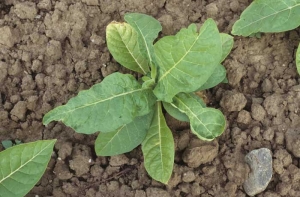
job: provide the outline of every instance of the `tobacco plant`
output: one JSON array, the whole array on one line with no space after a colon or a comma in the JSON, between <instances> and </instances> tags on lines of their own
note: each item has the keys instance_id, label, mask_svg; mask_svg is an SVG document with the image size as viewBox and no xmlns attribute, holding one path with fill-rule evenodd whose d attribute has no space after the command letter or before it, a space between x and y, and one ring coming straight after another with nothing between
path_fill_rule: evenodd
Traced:
<instances>
[{"instance_id":1,"label":"tobacco plant","mask_svg":"<svg viewBox=\"0 0 300 197\"><path fill-rule=\"evenodd\" d=\"M181 29L176 35L163 37L153 44L162 28L159 22L150 16L136 13L125 14L125 22L111 22L106 29L106 38L108 48L115 60L125 67L144 75L138 80L133 76L128 74L114 73L104 78L102 82L93 86L88 90L81 91L77 96L69 100L67 104L58 107L47 113L42 120L45 125L55 120L61 121L79 133L90 134L100 131L95 143L96 154L100 156L110 156L128 152L141 144L144 157L144 164L147 171L152 178L163 183L167 183L172 173L174 158L174 142L171 130L167 126L163 113L162 106L171 115L180 120L190 122L191 131L202 140L212 140L223 133L225 126L225 119L221 111L213 108L206 107L204 102L194 92L199 91L213 87L226 79L226 69L220 64L229 53L233 45L233 40L231 36L219 32L215 23L212 19L208 19L199 30L196 24L192 24L187 28Z\"/></svg>"},{"instance_id":2,"label":"tobacco plant","mask_svg":"<svg viewBox=\"0 0 300 197\"><path fill-rule=\"evenodd\" d=\"M288 31L297 28L300 24L300 0L255 0L245 9L241 15L240 19L233 25L232 32L233 35L249 36L254 35L261 32L268 33L272 33ZM300 43L296 53L296 62L298 73L300 73Z\"/></svg>"}]
</instances>

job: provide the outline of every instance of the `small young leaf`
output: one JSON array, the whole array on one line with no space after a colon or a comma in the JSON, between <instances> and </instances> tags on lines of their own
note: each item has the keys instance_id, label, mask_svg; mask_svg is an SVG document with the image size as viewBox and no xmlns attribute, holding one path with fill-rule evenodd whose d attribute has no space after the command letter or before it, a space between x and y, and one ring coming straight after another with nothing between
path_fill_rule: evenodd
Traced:
<instances>
[{"instance_id":1,"label":"small young leaf","mask_svg":"<svg viewBox=\"0 0 300 197\"><path fill-rule=\"evenodd\" d=\"M67 104L56 108L46 114L43 119L43 123L46 125L53 120L62 121L68 126L72 127L76 132L90 134L98 131L107 132L111 132L116 130L120 127L133 121L135 117L145 115L151 112L156 101L151 89L142 88L141 86L132 75L117 73L113 73L105 78L102 82L93 86L88 90L81 91L77 96L69 100Z\"/></svg>"},{"instance_id":2,"label":"small young leaf","mask_svg":"<svg viewBox=\"0 0 300 197\"><path fill-rule=\"evenodd\" d=\"M196 90L207 81L221 60L222 50L222 44L219 32L215 23L212 19L208 19L202 26L199 33L197 32L197 28L195 24L191 24L187 29L182 29L174 36L166 36L159 40L154 46L156 57L160 66L159 69L157 85L154 90L154 93L158 99L167 102L172 102L172 98L179 92L192 92Z\"/></svg>"},{"instance_id":3,"label":"small young leaf","mask_svg":"<svg viewBox=\"0 0 300 197\"><path fill-rule=\"evenodd\" d=\"M107 26L106 30L106 34L107 46L110 52L116 61L117 61L122 65L127 68L145 75L145 74L149 72L149 64L147 59L142 55L141 50L138 43L138 37L137 39L138 34L129 24L125 23L120 23L112 22Z\"/></svg>"},{"instance_id":4,"label":"small young leaf","mask_svg":"<svg viewBox=\"0 0 300 197\"><path fill-rule=\"evenodd\" d=\"M163 106L164 108L168 113L169 114L174 118L181 121L185 122L189 122L189 118L188 117L185 113L180 111L175 105L171 103L163 102Z\"/></svg>"},{"instance_id":5,"label":"small young leaf","mask_svg":"<svg viewBox=\"0 0 300 197\"><path fill-rule=\"evenodd\" d=\"M263 32L281 32L293 29L300 25L300 0L255 0L245 9L241 15L240 19L234 24L232 30L232 34L237 35L248 36L254 33Z\"/></svg>"},{"instance_id":6,"label":"small young leaf","mask_svg":"<svg viewBox=\"0 0 300 197\"><path fill-rule=\"evenodd\" d=\"M162 103L158 102L155 108L153 119L149 130L145 139L142 143L142 150L144 157L144 164L147 171L152 178L156 180L166 184L170 178L172 173L173 167L175 150L174 149L174 142L172 134L165 121L161 108L161 104Z\"/></svg>"},{"instance_id":7,"label":"small young leaf","mask_svg":"<svg viewBox=\"0 0 300 197\"><path fill-rule=\"evenodd\" d=\"M226 80L226 70L223 65L219 64L215 69L213 73L208 79L197 91L199 91L211 88L215 86L224 81L225 78Z\"/></svg>"},{"instance_id":8,"label":"small young leaf","mask_svg":"<svg viewBox=\"0 0 300 197\"><path fill-rule=\"evenodd\" d=\"M98 156L111 156L121 154L128 152L132 150L142 143L146 135L153 117L153 112L152 112L144 116L135 117L134 121L126 125L121 126L120 128L113 132L103 133L102 131L98 136L95 143L95 151Z\"/></svg>"},{"instance_id":9,"label":"small young leaf","mask_svg":"<svg viewBox=\"0 0 300 197\"><path fill-rule=\"evenodd\" d=\"M30 143L23 144L15 146L1 152L0 153L0 197L21 197L26 195L34 186L39 180L42 176L45 171L52 154L54 145L57 140L43 140Z\"/></svg>"},{"instance_id":10,"label":"small young leaf","mask_svg":"<svg viewBox=\"0 0 300 197\"><path fill-rule=\"evenodd\" d=\"M226 57L227 57L231 50L233 46L234 42L233 37L229 35L224 33L220 33L222 44L222 56L220 64Z\"/></svg>"},{"instance_id":11,"label":"small young leaf","mask_svg":"<svg viewBox=\"0 0 300 197\"><path fill-rule=\"evenodd\" d=\"M162 29L161 25L160 25L159 21L158 21L152 17L144 14L136 13L128 13L130 14L125 14L124 18L126 22L130 24L136 31L138 34L138 41L141 52L146 58L150 64L149 66L156 62L155 61L153 45L154 40L157 38L158 34Z\"/></svg>"},{"instance_id":12,"label":"small young leaf","mask_svg":"<svg viewBox=\"0 0 300 197\"><path fill-rule=\"evenodd\" d=\"M13 146L13 142L10 140L4 140L0 143L2 143L2 146L6 149L7 149Z\"/></svg>"},{"instance_id":13,"label":"small young leaf","mask_svg":"<svg viewBox=\"0 0 300 197\"><path fill-rule=\"evenodd\" d=\"M212 108L203 108L203 106L198 101L198 100L193 97L189 94L184 93L180 93L174 97L174 103L178 108L186 113L190 120L190 124L192 132L197 135L200 139L209 141L212 140L222 134L225 128L225 126L226 122L223 114L219 110Z\"/></svg>"},{"instance_id":14,"label":"small young leaf","mask_svg":"<svg viewBox=\"0 0 300 197\"><path fill-rule=\"evenodd\" d=\"M300 45L299 43L296 53L296 65L298 73L299 75L300 73Z\"/></svg>"}]
</instances>

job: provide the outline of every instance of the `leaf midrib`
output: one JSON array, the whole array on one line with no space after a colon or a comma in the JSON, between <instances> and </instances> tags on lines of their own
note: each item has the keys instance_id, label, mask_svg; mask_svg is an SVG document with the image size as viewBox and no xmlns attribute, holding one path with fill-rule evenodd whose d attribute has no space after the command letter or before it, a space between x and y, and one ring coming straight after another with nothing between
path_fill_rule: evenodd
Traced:
<instances>
[{"instance_id":1,"label":"leaf midrib","mask_svg":"<svg viewBox=\"0 0 300 197\"><path fill-rule=\"evenodd\" d=\"M291 10L296 7L299 6L300 6L300 2L299 4L294 5L296 6L288 7L286 8L277 12L272 13L274 14L268 15L259 19L244 26L238 29L240 30L252 25L255 23L257 23L257 22L265 19L272 16L285 11L287 10Z\"/></svg>"},{"instance_id":2,"label":"leaf midrib","mask_svg":"<svg viewBox=\"0 0 300 197\"><path fill-rule=\"evenodd\" d=\"M12 175L13 177L13 174L17 172L26 165L33 160L38 156L39 156L41 152L42 152L47 148L53 144L51 143L50 143L41 150L29 160L22 165L20 165L20 167L13 171L7 176L5 177L1 180L0 179L0 184L1 184L6 188L2 183L3 182L7 179L11 177Z\"/></svg>"}]
</instances>

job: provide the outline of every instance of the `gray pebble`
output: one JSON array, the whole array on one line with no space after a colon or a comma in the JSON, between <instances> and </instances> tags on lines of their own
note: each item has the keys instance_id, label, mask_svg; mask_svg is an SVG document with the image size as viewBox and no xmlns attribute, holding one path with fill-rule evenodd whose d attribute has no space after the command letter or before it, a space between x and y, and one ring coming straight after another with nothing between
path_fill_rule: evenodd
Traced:
<instances>
[{"instance_id":1,"label":"gray pebble","mask_svg":"<svg viewBox=\"0 0 300 197\"><path fill-rule=\"evenodd\" d=\"M265 190L271 180L272 176L272 157L271 152L269 149L265 148L261 148L261 149L254 150L247 154L245 158L246 163L250 166L251 170L251 174L250 172L248 179L244 182L244 189L246 193L250 196L253 196Z\"/></svg>"}]
</instances>

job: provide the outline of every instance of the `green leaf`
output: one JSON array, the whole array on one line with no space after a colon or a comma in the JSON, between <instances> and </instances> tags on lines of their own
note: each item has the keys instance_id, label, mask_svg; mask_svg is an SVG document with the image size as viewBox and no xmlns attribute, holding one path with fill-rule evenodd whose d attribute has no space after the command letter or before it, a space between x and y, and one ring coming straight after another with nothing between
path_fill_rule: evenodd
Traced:
<instances>
[{"instance_id":1,"label":"green leaf","mask_svg":"<svg viewBox=\"0 0 300 197\"><path fill-rule=\"evenodd\" d=\"M300 73L300 44L299 44L297 49L296 56L296 65L298 73L299 75Z\"/></svg>"},{"instance_id":2,"label":"green leaf","mask_svg":"<svg viewBox=\"0 0 300 197\"><path fill-rule=\"evenodd\" d=\"M221 62L225 60L226 56L227 57L231 50L233 46L234 42L233 37L229 35L224 33L220 33L222 44L222 55Z\"/></svg>"},{"instance_id":3,"label":"green leaf","mask_svg":"<svg viewBox=\"0 0 300 197\"><path fill-rule=\"evenodd\" d=\"M136 31L138 34L138 41L141 52L151 64L151 69L153 63L157 64L156 63L154 55L154 51L153 44L154 40L158 37L158 33L162 30L162 28L160 24L157 20L150 16L144 14L136 13L128 13L130 14L125 14L124 18L126 22L130 24Z\"/></svg>"},{"instance_id":4,"label":"green leaf","mask_svg":"<svg viewBox=\"0 0 300 197\"><path fill-rule=\"evenodd\" d=\"M145 115L151 112L156 101L155 95L154 97L151 89L142 88L141 86L132 75L117 73L113 73L105 78L102 82L93 86L88 90L81 91L77 96L69 100L67 104L56 108L46 114L43 119L43 123L46 125L53 120L61 121L68 126L72 127L76 132L90 134L98 131L107 132L111 132L116 130L120 127L133 121L135 117Z\"/></svg>"},{"instance_id":5,"label":"green leaf","mask_svg":"<svg viewBox=\"0 0 300 197\"><path fill-rule=\"evenodd\" d=\"M158 102L154 112L154 116L149 130L145 139L142 143L142 150L144 157L144 164L147 171L152 178L156 180L166 184L170 178L172 173L173 167L175 150L174 149L174 142L173 138L172 133L168 127L163 116L160 102Z\"/></svg>"},{"instance_id":6,"label":"green leaf","mask_svg":"<svg viewBox=\"0 0 300 197\"><path fill-rule=\"evenodd\" d=\"M180 93L174 97L174 103L178 108L186 113L190 120L190 124L192 132L197 135L201 139L210 141L222 134L225 128L226 123L225 118L221 111L213 108L207 108L209 107L204 108L199 101L189 94L184 93Z\"/></svg>"},{"instance_id":7,"label":"green leaf","mask_svg":"<svg viewBox=\"0 0 300 197\"><path fill-rule=\"evenodd\" d=\"M167 112L169 114L174 118L181 121L185 122L189 122L189 118L188 117L185 113L181 111L172 103L163 102L163 106L164 108Z\"/></svg>"},{"instance_id":8,"label":"green leaf","mask_svg":"<svg viewBox=\"0 0 300 197\"><path fill-rule=\"evenodd\" d=\"M175 36L167 36L159 40L154 46L157 59L160 66L159 69L157 85L154 90L154 93L158 99L167 102L172 102L172 98L179 92L192 92L196 90L206 82L221 60L222 50L222 44L218 29L215 23L212 19L208 19L202 26L199 33L197 32L197 28L195 24L191 24L188 28L181 29Z\"/></svg>"},{"instance_id":9,"label":"green leaf","mask_svg":"<svg viewBox=\"0 0 300 197\"><path fill-rule=\"evenodd\" d=\"M54 145L57 140L42 140L34 142L18 145L10 148L1 152L0 153L0 197L22 197L26 195L34 186L39 180L42 176L45 171L52 154Z\"/></svg>"},{"instance_id":10,"label":"green leaf","mask_svg":"<svg viewBox=\"0 0 300 197\"><path fill-rule=\"evenodd\" d=\"M95 143L95 151L98 156L109 156L121 154L128 152L132 150L142 143L146 135L153 117L153 112L152 112L144 116L136 117L133 122L122 126L114 132L110 132L106 133L101 132L98 136Z\"/></svg>"},{"instance_id":11,"label":"green leaf","mask_svg":"<svg viewBox=\"0 0 300 197\"><path fill-rule=\"evenodd\" d=\"M255 0L245 9L241 15L240 19L233 25L232 34L237 35L248 36L254 33L263 32L281 32L289 30L294 29L300 25L300 0Z\"/></svg>"},{"instance_id":12,"label":"green leaf","mask_svg":"<svg viewBox=\"0 0 300 197\"><path fill-rule=\"evenodd\" d=\"M225 78L226 80L226 70L223 65L219 64L215 69L213 73L208 79L197 91L199 91L211 88L215 86L224 81Z\"/></svg>"},{"instance_id":13,"label":"green leaf","mask_svg":"<svg viewBox=\"0 0 300 197\"><path fill-rule=\"evenodd\" d=\"M138 34L130 25L126 23L122 23L112 22L107 26L106 31L106 35L107 45L110 52L116 61L117 61L122 65L127 68L140 73L145 74L149 71L149 64L148 60L144 57L142 53L138 43Z\"/></svg>"},{"instance_id":14,"label":"green leaf","mask_svg":"<svg viewBox=\"0 0 300 197\"><path fill-rule=\"evenodd\" d=\"M2 146L6 149L7 149L13 146L13 142L10 140L4 140L0 143L2 143Z\"/></svg>"}]
</instances>

